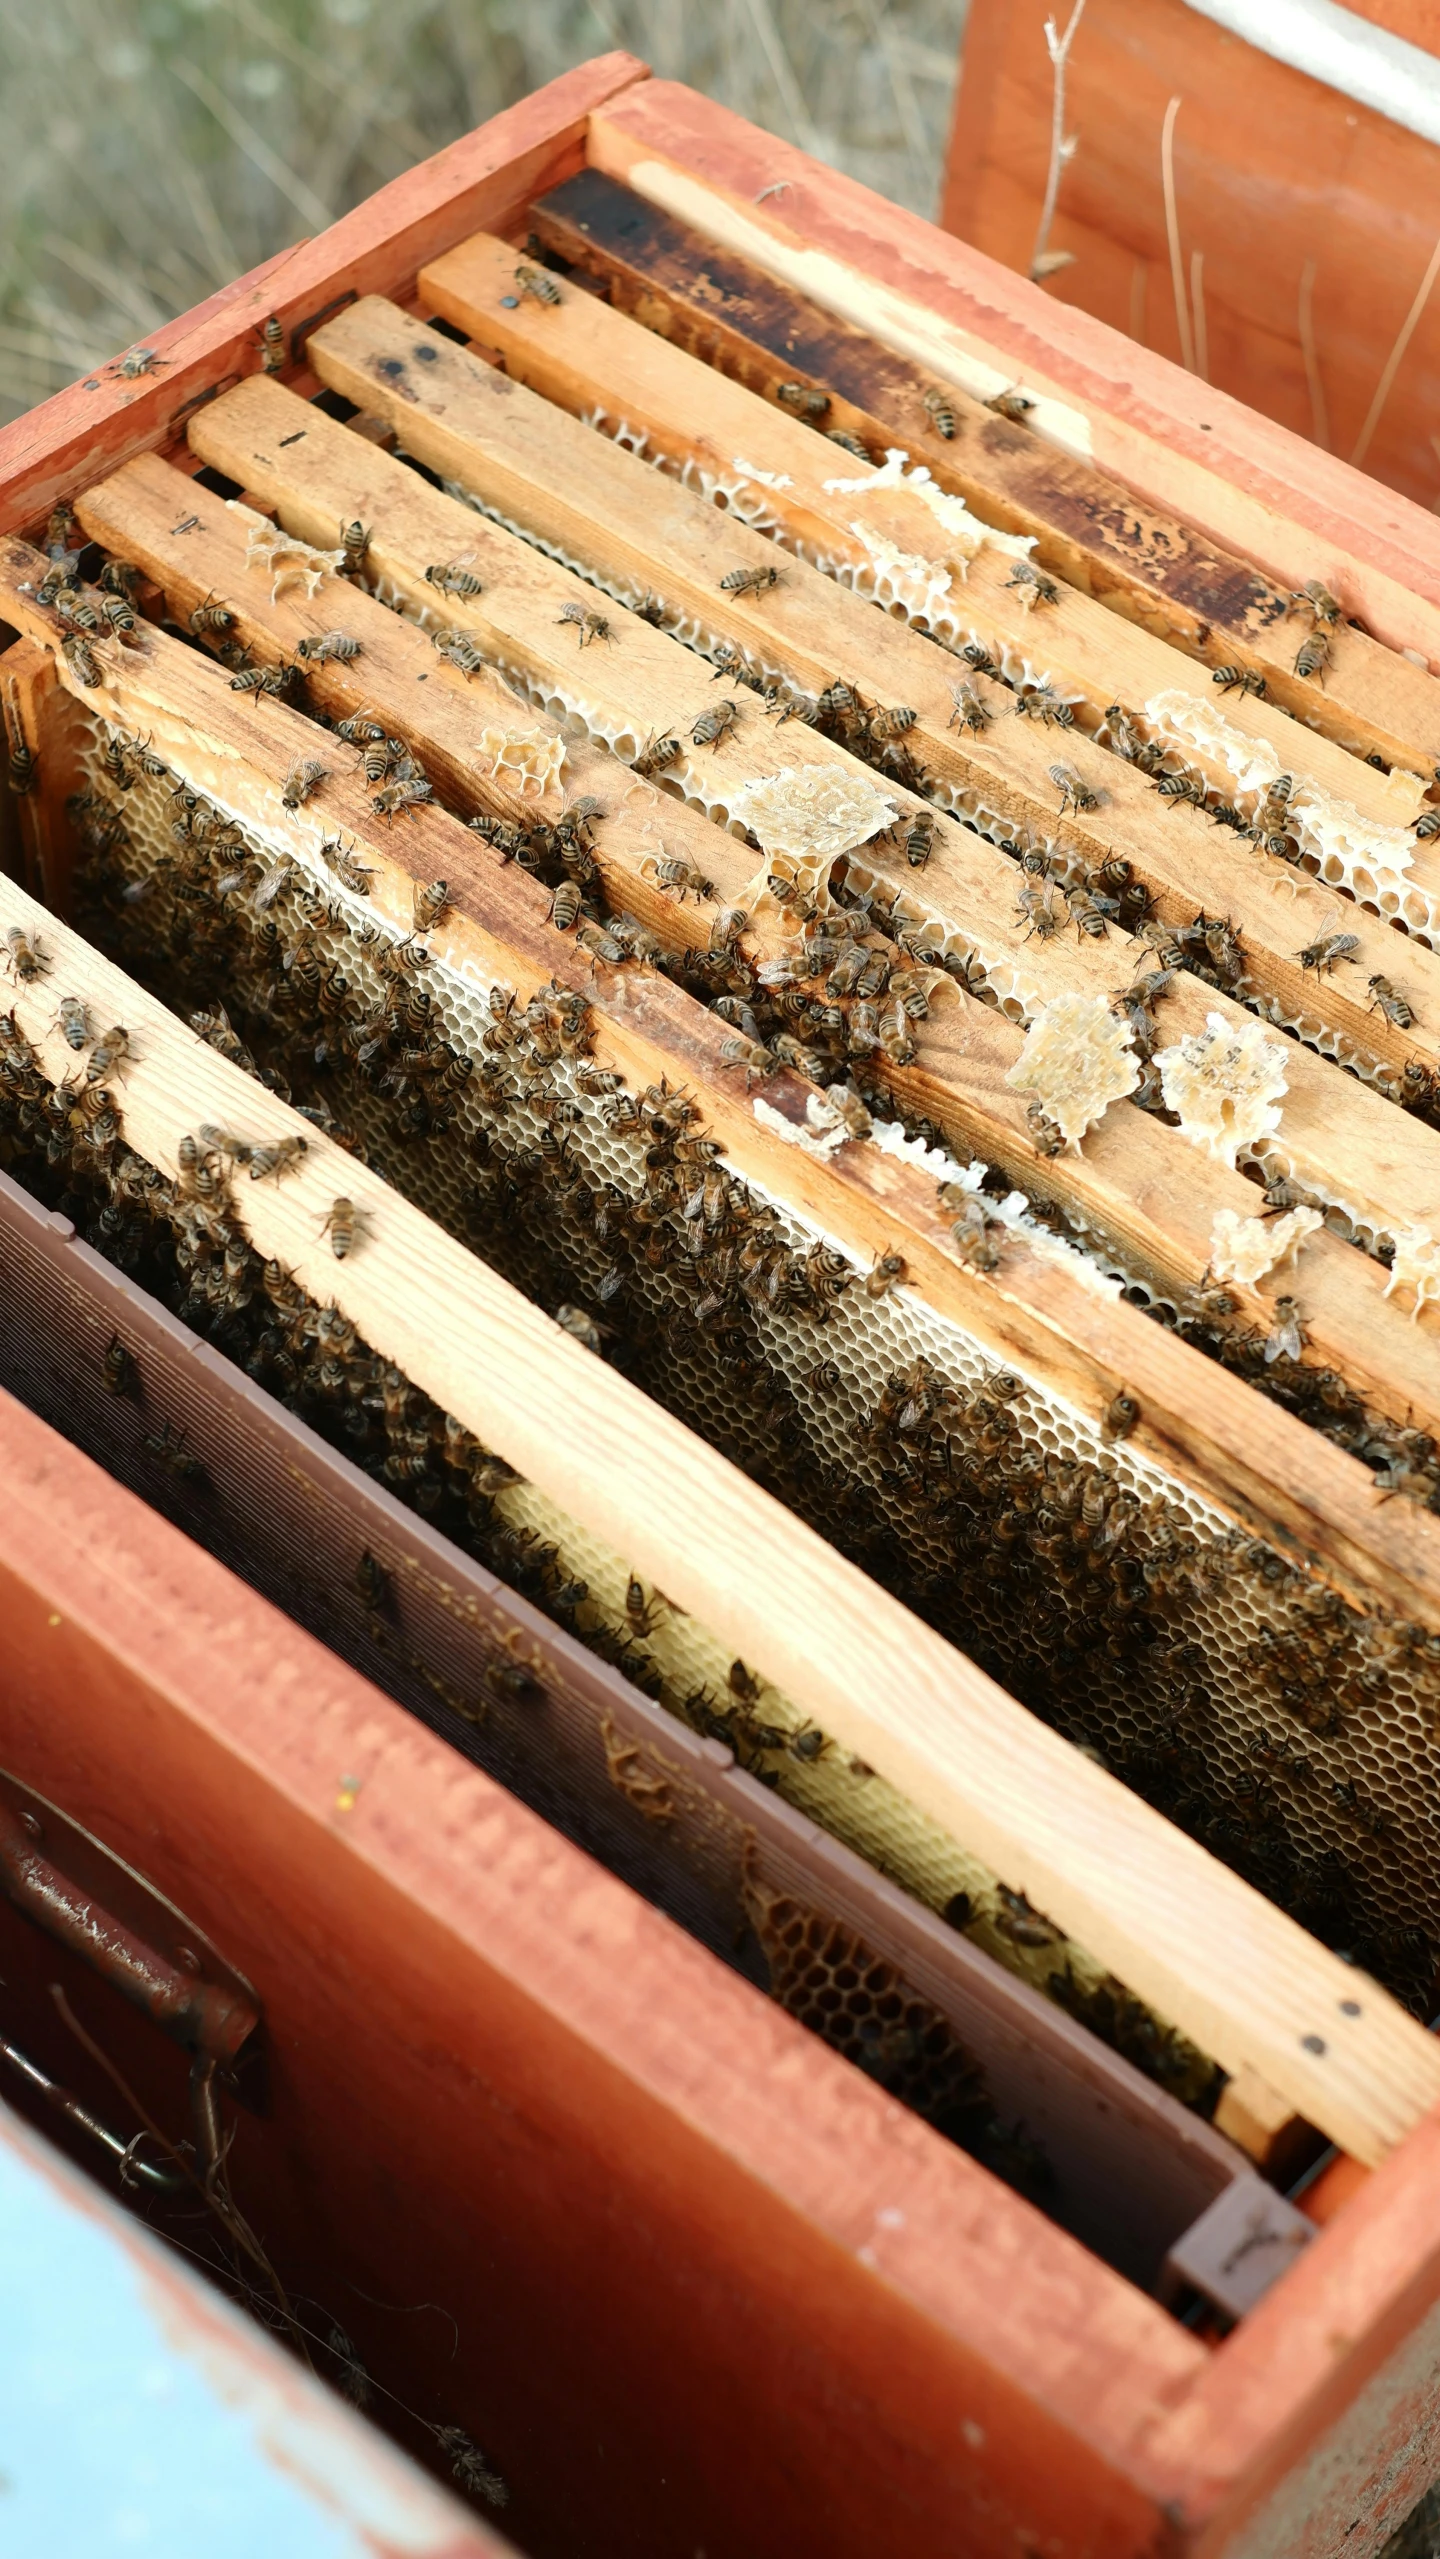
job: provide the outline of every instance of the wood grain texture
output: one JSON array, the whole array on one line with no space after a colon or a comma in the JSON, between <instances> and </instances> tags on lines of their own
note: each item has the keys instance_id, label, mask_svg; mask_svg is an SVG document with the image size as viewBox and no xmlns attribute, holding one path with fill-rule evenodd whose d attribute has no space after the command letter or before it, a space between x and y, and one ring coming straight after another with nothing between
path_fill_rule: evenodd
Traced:
<instances>
[{"instance_id":1,"label":"wood grain texture","mask_svg":"<svg viewBox=\"0 0 1440 2559\"><path fill-rule=\"evenodd\" d=\"M1052 244L1076 259L1049 287L1053 300L1080 308L1169 358L1179 358L1160 175L1160 129L1170 95L1182 96L1173 154L1184 258L1203 252L1210 379L1304 438L1316 433L1299 331L1299 282L1312 261L1314 332L1331 450L1348 455L1432 249L1439 156L1434 145L1388 117L1169 0L1097 0L1071 58L1066 111L1087 139L1062 188ZM965 78L955 114L943 225L1023 274L1030 263L1048 162L1051 94L1039 1L980 0L967 25ZM1440 378L1440 336L1432 310L1414 333L1364 467L1427 508L1440 480L1430 435ZM1144 319L1136 330L1136 272Z\"/></svg>"},{"instance_id":2,"label":"wood grain texture","mask_svg":"<svg viewBox=\"0 0 1440 2559\"><path fill-rule=\"evenodd\" d=\"M259 367L261 323L274 313L291 337L338 300L360 291L408 291L418 264L484 221L504 221L537 190L580 165L589 113L604 100L649 75L629 53L611 52L571 70L382 188L314 240L302 241L152 334L146 342L162 361L156 371L129 383L107 368L63 390L0 430L0 530L19 530L43 519L51 506L139 450L163 444L183 431L185 418L222 383Z\"/></svg>"},{"instance_id":3,"label":"wood grain texture","mask_svg":"<svg viewBox=\"0 0 1440 2559\"><path fill-rule=\"evenodd\" d=\"M1433 667L1440 658L1440 528L1430 513L1030 283L962 241L952 239L678 83L659 82L591 117L589 161L947 379L1019 382L1053 404L1057 439L1291 587L1317 575L1390 647L1417 647Z\"/></svg>"},{"instance_id":4,"label":"wood grain texture","mask_svg":"<svg viewBox=\"0 0 1440 2559\"><path fill-rule=\"evenodd\" d=\"M596 437L573 412L597 401L613 416L636 400L675 459L703 461L693 422L704 413L705 369L694 360L651 392L636 389L644 345L633 325L577 305L584 350L568 367L562 405L445 341L393 305L368 297L315 335L312 358L328 385L384 414L422 462L623 592L644 592L645 581L683 626L722 631L768 672L777 668L812 698L839 672L917 714L907 740L925 770L970 805L1000 812L1015 831L1078 853L1091 869L1116 854L1150 887L1164 921L1192 923L1197 908L1231 917L1244 942L1248 976L1314 1039L1337 1032L1343 1057L1396 1074L1413 1054L1440 1063L1440 955L1328 888L1241 848L1198 809L1164 804L1142 772L1077 732L1060 740L1064 757L1095 795L1094 811L1063 812L1055 779L1058 731L1015 717L1015 700L1002 685L976 684L993 724L975 738L956 717L953 686L963 670L930 642L799 558L770 594L734 597L719 592L720 565L773 567L774 544L717 514L696 489L656 489L654 470L622 446ZM1332 926L1338 905L1358 944L1352 963L1321 981L1300 965L1304 946ZM545 314L543 339L524 320L518 372L533 364L551 380L575 303ZM1382 1020L1369 994L1370 976L1398 968L1416 1019L1403 1033ZM821 473L846 472L812 433L781 417L783 460L820 455ZM1417 846L1416 878L1440 888L1440 856ZM1026 650L1045 651L1049 617L1031 616ZM1307 746L1292 726L1283 748L1302 770ZM736 445L751 454L754 419L737 421ZM1172 662L1166 673L1183 688L1205 679ZM1347 757L1341 777L1368 785L1374 777ZM840 532L848 505L830 497ZM1120 669L1101 668L1095 696Z\"/></svg>"},{"instance_id":5,"label":"wood grain texture","mask_svg":"<svg viewBox=\"0 0 1440 2559\"><path fill-rule=\"evenodd\" d=\"M1204 2350L1147 2301L846 2064L10 1400L0 1396L0 1725L5 1763L144 1869L226 1948L261 1990L273 2054L275 2130L246 2121L231 2168L279 2257L338 2247L361 2289L385 2304L454 2303L458 2324L402 2319L411 2397L468 2421L512 2482L511 2516L534 2548L655 2559L703 2544L718 2559L782 2559L798 2551L924 2559L958 2529L986 2559L1007 2559L1020 2530L1074 2559L1142 2559L1153 2543L1153 2502L1125 2476L1137 2442L1203 2368ZM868 2447L858 2481L835 2457L837 2410ZM347 2323L363 2338L375 2315L356 2302Z\"/></svg>"},{"instance_id":6,"label":"wood grain texture","mask_svg":"<svg viewBox=\"0 0 1440 2559\"><path fill-rule=\"evenodd\" d=\"M1434 678L1348 623L1337 631L1323 689L1294 676L1293 659L1304 626L1288 613L1286 591L1167 511L1148 506L1123 484L954 385L945 391L952 432L944 438L926 401L938 388L923 369L591 167L536 204L532 219L543 243L600 285L610 304L773 402L784 385L823 390L831 401L819 423L857 436L877 458L898 443L990 524L1036 538L1035 557L1055 574L1213 667L1237 663L1263 675L1272 699L1339 741L1430 773L1428 742L1440 729L1440 695ZM966 41L972 48L980 31L972 19Z\"/></svg>"},{"instance_id":7,"label":"wood grain texture","mask_svg":"<svg viewBox=\"0 0 1440 2559\"><path fill-rule=\"evenodd\" d=\"M1134 1444L1202 1496L1335 1583L1351 1600L1440 1624L1440 1528L1407 1503L1399 1520L1378 1504L1367 1471L1126 1304L1098 1297L1079 1275L1014 1238L994 1274L976 1271L958 1255L929 1175L870 1146L849 1144L823 1164L763 1125L722 1061L724 1026L657 974L591 977L570 943L546 928L546 895L515 869L499 868L438 811L398 833L380 831L362 798L346 799L390 914L407 916L411 882L444 873L452 886L451 945L528 996L552 974L593 1000L597 1058L634 1088L663 1077L705 1091L707 1119L737 1169L864 1261L900 1249L913 1287L1005 1364L1018 1364L1098 1424L1122 1384L1143 1408ZM358 590L330 585L314 600L255 601L255 574L243 571L243 522L208 491L195 488L176 519L170 467L149 457L131 464L83 503L86 525L124 552L147 561L179 607L212 590L231 599L238 629L272 658L343 613L367 649L357 668L325 667L317 680L333 713L367 701L429 758L437 721L442 766L464 792L474 786L473 717L453 688L436 690L433 654L417 631ZM141 733L174 736L193 755L191 730L228 741L223 780L229 803L271 828L286 764L308 741L299 715L269 704L261 721L236 703L219 670L160 636L145 654L110 653L106 711ZM1004 1073L1019 1051L1020 1033L999 1014L957 993L915 1092L1043 1194L1046 1173ZM1312 1341L1322 1356L1343 1357L1378 1395L1404 1362L1411 1402L1424 1406L1427 1344L1383 1296L1381 1270L1325 1234L1311 1244L1305 1284ZM1157 1226L1175 1235L1178 1140L1157 1119L1127 1109L1110 1114L1073 1173L1092 1223L1121 1226L1142 1253ZM803 1127L807 1085L788 1071L768 1085L769 1107ZM1188 1245L1192 1275L1203 1267L1208 1227L1193 1217ZM1253 1195L1240 1176L1221 1175L1221 1188L1243 1210ZM598 753L583 775L613 786L614 768ZM322 833L335 813L327 782L316 803ZM696 817L711 846L732 842Z\"/></svg>"}]
</instances>

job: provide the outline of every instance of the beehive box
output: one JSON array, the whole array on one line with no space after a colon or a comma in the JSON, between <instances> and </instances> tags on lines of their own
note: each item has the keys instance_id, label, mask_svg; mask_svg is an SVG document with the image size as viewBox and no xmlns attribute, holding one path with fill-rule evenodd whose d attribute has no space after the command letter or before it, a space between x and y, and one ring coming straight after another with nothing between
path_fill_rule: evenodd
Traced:
<instances>
[{"instance_id":1,"label":"beehive box","mask_svg":"<svg viewBox=\"0 0 1440 2559\"><path fill-rule=\"evenodd\" d=\"M1406 578L1404 506L1212 395L1193 434L1166 367L1141 403L1104 333L691 94L612 56L543 92L0 438L1 667L21 875L3 880L6 1382L333 1648L436 1725L396 1746L441 1828L454 1744L790 2008L799 2024L579 1860L505 1925L377 1808L362 1856L464 1949L427 2065L463 2046L536 2178L506 2238L508 2304L535 2287L504 2395L534 2473L536 2547L602 2512L605 2547L1369 2550L1432 2471L1440 1587L1433 609ZM45 1665L70 1504L174 1569L170 1534L17 1417L15 1773L150 1870L174 1857L92 1701ZM220 1795L242 1749L267 1787L307 1768L326 1929L380 1928L354 1881L355 1787L327 1776L304 1718L309 1638L265 1612L248 1638L291 1666L256 1736L243 1692L175 1698L162 1606L124 1639L161 1762ZM545 2317L606 2363L604 2424L558 2448ZM345 1673L328 1761L405 1722ZM456 1984L486 1969L510 2026L494 2053L456 2022ZM587 2134L545 2075L580 2052L605 2101ZM1275 2189L1288 2161L1338 2149L1298 2214ZM459 1839L509 1824L518 1878L534 1833L467 1797ZM641 2232L615 2287L607 2177ZM432 2126L433 2251L458 2173ZM542 2203L573 2217L576 2305ZM674 2357L688 2298L696 2388L677 2396ZM385 1953L388 2009L404 2006L405 1933ZM603 1939L626 1944L628 1985L607 1990Z\"/></svg>"}]
</instances>

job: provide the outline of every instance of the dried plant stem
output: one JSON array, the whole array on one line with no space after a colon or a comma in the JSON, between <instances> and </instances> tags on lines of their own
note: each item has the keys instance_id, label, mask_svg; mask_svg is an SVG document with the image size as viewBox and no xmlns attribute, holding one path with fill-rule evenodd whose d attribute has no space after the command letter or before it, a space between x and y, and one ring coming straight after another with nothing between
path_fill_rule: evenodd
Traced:
<instances>
[{"instance_id":1,"label":"dried plant stem","mask_svg":"<svg viewBox=\"0 0 1440 2559\"><path fill-rule=\"evenodd\" d=\"M1312 258L1305 263L1300 282L1298 305L1298 330L1310 401L1312 420L1312 439L1324 451L1330 450L1329 422L1314 330L1313 313L1313 293L1317 270L1316 263Z\"/></svg>"},{"instance_id":2,"label":"dried plant stem","mask_svg":"<svg viewBox=\"0 0 1440 2559\"><path fill-rule=\"evenodd\" d=\"M1075 152L1078 136L1065 137L1064 129L1066 72L1070 47L1083 15L1086 0L1076 0L1063 36L1058 35L1054 19L1046 19L1044 33L1053 71L1053 95L1051 145L1047 184L1029 270L1031 280L1041 281L1056 265L1048 248L1061 178Z\"/></svg>"},{"instance_id":3,"label":"dried plant stem","mask_svg":"<svg viewBox=\"0 0 1440 2559\"><path fill-rule=\"evenodd\" d=\"M1196 371L1202 380L1209 382L1208 333L1203 283L1203 252L1196 250L1191 255L1190 288Z\"/></svg>"},{"instance_id":4,"label":"dried plant stem","mask_svg":"<svg viewBox=\"0 0 1440 2559\"><path fill-rule=\"evenodd\" d=\"M1193 341L1185 285L1174 181L1173 145L1174 125L1183 100L1179 95L1170 98L1163 123L1161 154L1165 212L1175 310L1183 366L1192 373L1195 369Z\"/></svg>"},{"instance_id":5,"label":"dried plant stem","mask_svg":"<svg viewBox=\"0 0 1440 2559\"><path fill-rule=\"evenodd\" d=\"M1350 457L1352 464L1359 465L1365 457L1407 348L1426 306L1440 266L1440 238L1436 239L1426 271L1383 369L1358 439Z\"/></svg>"}]
</instances>

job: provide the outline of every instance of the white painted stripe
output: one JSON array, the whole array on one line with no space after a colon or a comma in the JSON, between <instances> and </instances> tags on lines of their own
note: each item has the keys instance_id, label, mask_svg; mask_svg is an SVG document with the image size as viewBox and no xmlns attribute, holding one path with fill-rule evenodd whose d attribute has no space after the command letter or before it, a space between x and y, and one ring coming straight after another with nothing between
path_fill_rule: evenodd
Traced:
<instances>
[{"instance_id":1,"label":"white painted stripe","mask_svg":"<svg viewBox=\"0 0 1440 2559\"><path fill-rule=\"evenodd\" d=\"M1333 0L1186 0L1186 6L1261 50L1431 142L1440 142L1440 60L1418 47L1367 22Z\"/></svg>"}]
</instances>

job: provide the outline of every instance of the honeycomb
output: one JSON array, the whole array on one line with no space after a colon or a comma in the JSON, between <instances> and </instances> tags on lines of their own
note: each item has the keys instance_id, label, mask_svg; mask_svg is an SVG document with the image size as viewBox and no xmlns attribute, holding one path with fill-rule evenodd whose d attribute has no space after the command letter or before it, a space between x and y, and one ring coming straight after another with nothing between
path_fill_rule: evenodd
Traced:
<instances>
[{"instance_id":1,"label":"honeycomb","mask_svg":"<svg viewBox=\"0 0 1440 2559\"><path fill-rule=\"evenodd\" d=\"M875 1297L837 1246L756 1187L731 1185L736 1219L762 1223L776 1285L736 1296L718 1330L696 1321L697 1275L676 1215L655 1221L636 1250L651 1134L626 1095L593 1096L575 1060L551 1062L542 1096L472 1074L437 1114L378 1086L298 999L285 959L305 940L320 967L341 966L358 1011L378 1001L384 986L368 906L297 847L246 835L226 853L229 886L197 884L175 857L168 786L142 778L117 802L95 739L82 922L100 944L185 1016L224 1000L259 1072L353 1131L383 1175L550 1311L579 1307L609 1355L638 1385L781 1499L1062 1733L1101 1761L1317 1933L1427 2010L1440 1927L1435 1818L1440 1640L1350 1609L1124 1444L1107 1442L1037 1380L998 1374L980 1345L902 1286ZM1205 2086L1205 2068L923 1817L667 1602L522 1484L496 1495L484 1558L699 1731L712 1734L799 1808L937 1911L963 1911L976 1940L1192 2095ZM426 973L435 1026L459 1053L484 1062L506 999L471 970L437 963ZM76 1223L112 1250L86 1205Z\"/></svg>"}]
</instances>

